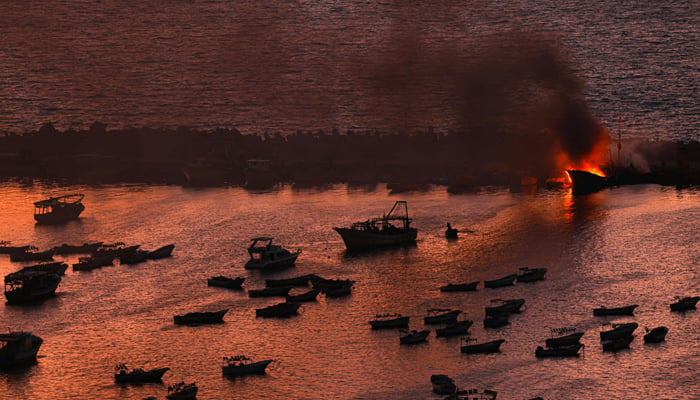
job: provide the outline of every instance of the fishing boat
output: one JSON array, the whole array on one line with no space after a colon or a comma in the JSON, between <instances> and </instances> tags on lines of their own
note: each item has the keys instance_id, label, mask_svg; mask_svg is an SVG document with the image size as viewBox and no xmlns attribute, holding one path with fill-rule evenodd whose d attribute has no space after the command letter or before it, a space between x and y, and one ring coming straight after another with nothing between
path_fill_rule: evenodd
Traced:
<instances>
[{"instance_id":1,"label":"fishing boat","mask_svg":"<svg viewBox=\"0 0 700 400\"><path fill-rule=\"evenodd\" d=\"M243 355L236 355L238 356L223 357L222 373L229 377L233 377L249 375L264 375L269 364L274 361L270 359L261 361L253 362L251 358Z\"/></svg>"},{"instance_id":2,"label":"fishing boat","mask_svg":"<svg viewBox=\"0 0 700 400\"><path fill-rule=\"evenodd\" d=\"M110 244L103 244L91 254L94 257L102 257L111 256L114 258L119 258L130 254L135 252L139 249L140 245L136 245L128 246L121 242Z\"/></svg>"},{"instance_id":3,"label":"fishing boat","mask_svg":"<svg viewBox=\"0 0 700 400\"><path fill-rule=\"evenodd\" d=\"M295 277L283 279L265 279L265 287L292 287L296 286L303 287L307 287L310 281L321 279L320 277L314 274L308 274Z\"/></svg>"},{"instance_id":4,"label":"fishing boat","mask_svg":"<svg viewBox=\"0 0 700 400\"><path fill-rule=\"evenodd\" d=\"M25 267L20 270L10 274L10 276L17 278L23 275L23 274L39 272L49 273L58 275L63 276L68 267L68 265L62 262L52 262L50 263L43 263L29 266Z\"/></svg>"},{"instance_id":5,"label":"fishing boat","mask_svg":"<svg viewBox=\"0 0 700 400\"><path fill-rule=\"evenodd\" d=\"M499 314L497 315L487 315L484 319L484 324L483 322L485 328L497 328L505 326L509 324L509 319L508 314Z\"/></svg>"},{"instance_id":6,"label":"fishing boat","mask_svg":"<svg viewBox=\"0 0 700 400\"><path fill-rule=\"evenodd\" d=\"M287 296L291 288L289 287L276 287L272 288L252 289L248 290L248 296L252 298L257 297L273 297L278 296L283 297Z\"/></svg>"},{"instance_id":7,"label":"fishing boat","mask_svg":"<svg viewBox=\"0 0 700 400\"><path fill-rule=\"evenodd\" d=\"M635 304L636 305L622 306L624 307L608 308L603 306L599 308L594 309L593 312L594 316L610 316L629 315L633 315L635 309L639 306Z\"/></svg>"},{"instance_id":8,"label":"fishing boat","mask_svg":"<svg viewBox=\"0 0 700 400\"><path fill-rule=\"evenodd\" d=\"M301 305L300 303L287 302L283 302L260 309L256 309L256 317L269 318L287 318L293 316L298 315L298 311Z\"/></svg>"},{"instance_id":9,"label":"fishing boat","mask_svg":"<svg viewBox=\"0 0 700 400\"><path fill-rule=\"evenodd\" d=\"M522 306L524 305L525 301L524 299L510 299L504 300L499 299L495 300L492 300L492 302L501 302L501 304L497 306L489 307L485 307L485 315L489 316L493 316L505 314L515 313L519 313Z\"/></svg>"},{"instance_id":10,"label":"fishing boat","mask_svg":"<svg viewBox=\"0 0 700 400\"><path fill-rule=\"evenodd\" d=\"M164 246L163 246L155 250L148 252L147 258L152 260L165 258L170 257L173 250L175 246L174 244L169 244Z\"/></svg>"},{"instance_id":11,"label":"fishing boat","mask_svg":"<svg viewBox=\"0 0 700 400\"><path fill-rule=\"evenodd\" d=\"M445 292L457 292L472 291L476 291L479 281L475 281L470 283L459 283L455 284L449 283L447 285L440 287L440 291Z\"/></svg>"},{"instance_id":12,"label":"fishing boat","mask_svg":"<svg viewBox=\"0 0 700 400\"><path fill-rule=\"evenodd\" d=\"M404 345L415 344L425 342L431 330L423 330L419 331L415 330L411 330L411 331L404 335L400 337L400 344Z\"/></svg>"},{"instance_id":13,"label":"fishing boat","mask_svg":"<svg viewBox=\"0 0 700 400\"><path fill-rule=\"evenodd\" d=\"M436 337L450 337L462 335L467 334L469 329L473 325L473 321L469 320L465 320L461 321L458 321L448 325L445 327L436 329Z\"/></svg>"},{"instance_id":14,"label":"fishing boat","mask_svg":"<svg viewBox=\"0 0 700 400\"><path fill-rule=\"evenodd\" d=\"M488 354L498 352L500 351L500 345L506 341L502 339L492 341L469 345L464 345L460 347L461 353L470 354ZM467 342L475 340L476 339L466 339Z\"/></svg>"},{"instance_id":15,"label":"fishing boat","mask_svg":"<svg viewBox=\"0 0 700 400\"><path fill-rule=\"evenodd\" d=\"M437 394L444 395L448 395L454 393L457 389L453 379L446 375L442 374L435 374L431 376L431 383L433 387L433 392Z\"/></svg>"},{"instance_id":16,"label":"fishing boat","mask_svg":"<svg viewBox=\"0 0 700 400\"><path fill-rule=\"evenodd\" d=\"M512 286L517 278L517 274L511 274L504 277L498 279L492 280L484 281L484 287L491 288L498 288L508 286Z\"/></svg>"},{"instance_id":17,"label":"fishing boat","mask_svg":"<svg viewBox=\"0 0 700 400\"><path fill-rule=\"evenodd\" d=\"M572 194L586 194L595 192L607 187L607 178L587 171L570 169L566 171L572 183Z\"/></svg>"},{"instance_id":18,"label":"fishing boat","mask_svg":"<svg viewBox=\"0 0 700 400\"><path fill-rule=\"evenodd\" d=\"M81 257L78 259L78 263L72 265L73 271L83 271L90 270L106 266L112 266L115 258L115 257L111 255L104 256L99 256L95 257L93 256Z\"/></svg>"},{"instance_id":19,"label":"fishing boat","mask_svg":"<svg viewBox=\"0 0 700 400\"><path fill-rule=\"evenodd\" d=\"M326 287L321 290L327 298L338 298L347 296L351 294L354 281L349 280L349 281L344 282L334 286Z\"/></svg>"},{"instance_id":20,"label":"fishing boat","mask_svg":"<svg viewBox=\"0 0 700 400\"><path fill-rule=\"evenodd\" d=\"M584 332L579 332L574 328L551 328L552 333L560 334L560 336L549 338L545 341L546 346L550 348L566 346L580 343L579 342L581 337L583 336Z\"/></svg>"},{"instance_id":21,"label":"fishing boat","mask_svg":"<svg viewBox=\"0 0 700 400\"><path fill-rule=\"evenodd\" d=\"M54 249L50 249L45 251L39 252L28 251L20 252L16 252L10 253L10 261L15 262L40 261L53 261Z\"/></svg>"},{"instance_id":22,"label":"fishing boat","mask_svg":"<svg viewBox=\"0 0 700 400\"><path fill-rule=\"evenodd\" d=\"M579 355L578 352L583 346L583 344L577 343L568 345L545 348L538 346L535 351L535 355L537 358L556 357L574 357Z\"/></svg>"},{"instance_id":23,"label":"fishing boat","mask_svg":"<svg viewBox=\"0 0 700 400\"><path fill-rule=\"evenodd\" d=\"M146 262L149 260L149 256L150 252L145 250L141 250L137 249L136 251L129 253L124 254L119 257L119 263L122 265L133 265Z\"/></svg>"},{"instance_id":24,"label":"fishing boat","mask_svg":"<svg viewBox=\"0 0 700 400\"><path fill-rule=\"evenodd\" d=\"M670 304L671 311L685 311L689 310L696 309L696 305L700 300L700 296L687 296L682 298L677 296L675 302Z\"/></svg>"},{"instance_id":25,"label":"fishing boat","mask_svg":"<svg viewBox=\"0 0 700 400\"><path fill-rule=\"evenodd\" d=\"M372 329L381 329L404 328L408 328L409 320L410 316L403 316L397 313L387 313L383 314L377 314L373 320L369 321Z\"/></svg>"},{"instance_id":26,"label":"fishing boat","mask_svg":"<svg viewBox=\"0 0 700 400\"><path fill-rule=\"evenodd\" d=\"M115 366L115 370L114 377L115 383L156 383L162 381L162 377L170 368L160 368L148 370L145 370L141 368L136 368L129 370L124 362Z\"/></svg>"},{"instance_id":27,"label":"fishing boat","mask_svg":"<svg viewBox=\"0 0 700 400\"><path fill-rule=\"evenodd\" d=\"M77 219L85 208L82 202L84 194L69 194L64 196L54 197L39 201L34 203L35 207L34 218L38 224L58 224Z\"/></svg>"},{"instance_id":28,"label":"fishing boat","mask_svg":"<svg viewBox=\"0 0 700 400\"><path fill-rule=\"evenodd\" d=\"M327 279L319 277L311 280L312 287L316 289L321 289L323 292L327 289L337 288L343 286L355 284L355 280L345 279Z\"/></svg>"},{"instance_id":29,"label":"fishing boat","mask_svg":"<svg viewBox=\"0 0 700 400\"><path fill-rule=\"evenodd\" d=\"M250 240L251 244L248 248L248 252L250 256L250 260L245 265L244 269L251 269L266 270L279 269L289 267L293 267L297 258L301 252L300 249L294 252L285 249L278 245L272 245L273 238L269 237L257 237Z\"/></svg>"},{"instance_id":30,"label":"fishing boat","mask_svg":"<svg viewBox=\"0 0 700 400\"><path fill-rule=\"evenodd\" d=\"M631 343L634 339L634 335L628 335L630 336L619 337L609 340L603 341L602 344L603 351L609 351L613 352L625 349L628 349Z\"/></svg>"},{"instance_id":31,"label":"fishing boat","mask_svg":"<svg viewBox=\"0 0 700 400\"><path fill-rule=\"evenodd\" d=\"M28 304L37 303L54 296L57 288L61 280L61 276L52 273L48 273L41 271L32 271L19 275L11 274L5 277L5 296L9 304Z\"/></svg>"},{"instance_id":32,"label":"fishing boat","mask_svg":"<svg viewBox=\"0 0 700 400\"><path fill-rule=\"evenodd\" d=\"M196 326L204 324L210 324L223 323L223 316L227 313L228 309L212 312L195 312L189 313L182 315L178 315L174 316L174 323L177 325L181 325Z\"/></svg>"},{"instance_id":33,"label":"fishing boat","mask_svg":"<svg viewBox=\"0 0 700 400\"><path fill-rule=\"evenodd\" d=\"M430 309L429 312L431 315L424 317L424 324L428 325L431 324L444 324L455 323L459 314L463 312L461 310L441 309Z\"/></svg>"},{"instance_id":34,"label":"fishing boat","mask_svg":"<svg viewBox=\"0 0 700 400\"><path fill-rule=\"evenodd\" d=\"M663 326L659 326L654 328L650 330L650 329L646 328L646 332L647 332L644 336L644 343L658 343L664 341L667 333L669 331L667 327Z\"/></svg>"},{"instance_id":35,"label":"fishing boat","mask_svg":"<svg viewBox=\"0 0 700 400\"><path fill-rule=\"evenodd\" d=\"M407 205L407 201L396 201L389 213L381 217L372 218L365 221L353 223L349 228L345 227L341 228L337 227L332 228L340 235L344 242L348 251L361 250L390 246L402 245L414 243L417 236L417 229L410 226L412 219L408 217Z\"/></svg>"},{"instance_id":36,"label":"fishing boat","mask_svg":"<svg viewBox=\"0 0 700 400\"><path fill-rule=\"evenodd\" d=\"M601 340L613 340L619 338L631 336L638 326L637 323L632 322L630 323L611 324L612 329L608 330L604 330L600 332L600 336Z\"/></svg>"},{"instance_id":37,"label":"fishing boat","mask_svg":"<svg viewBox=\"0 0 700 400\"><path fill-rule=\"evenodd\" d=\"M8 333L0 334L0 368L9 369L23 365L31 364L36 362L36 357L43 340L39 337L28 332L10 332Z\"/></svg>"},{"instance_id":38,"label":"fishing boat","mask_svg":"<svg viewBox=\"0 0 700 400\"><path fill-rule=\"evenodd\" d=\"M55 254L58 255L84 254L90 254L99 248L104 242L96 242L94 243L85 243L82 245L73 245L63 244L60 246L55 246L53 249Z\"/></svg>"},{"instance_id":39,"label":"fishing boat","mask_svg":"<svg viewBox=\"0 0 700 400\"><path fill-rule=\"evenodd\" d=\"M179 383L172 385L168 387L168 393L166 396L166 400L195 400L198 392L198 388L195 383L185 384L185 382L179 382Z\"/></svg>"},{"instance_id":40,"label":"fishing boat","mask_svg":"<svg viewBox=\"0 0 700 400\"><path fill-rule=\"evenodd\" d=\"M545 268L535 268L521 267L517 275L517 283L526 282L533 282L537 281L544 280L544 276L548 270Z\"/></svg>"},{"instance_id":41,"label":"fishing boat","mask_svg":"<svg viewBox=\"0 0 700 400\"><path fill-rule=\"evenodd\" d=\"M16 252L20 252L23 253L28 251L34 247L30 245L20 246L11 246L11 242L7 241L0 241L0 254L8 254L8 255Z\"/></svg>"},{"instance_id":42,"label":"fishing boat","mask_svg":"<svg viewBox=\"0 0 700 400\"><path fill-rule=\"evenodd\" d=\"M310 289L312 290L296 295L286 295L286 302L297 302L295 303L304 302L309 302L316 301L318 294L322 291L319 289Z\"/></svg>"},{"instance_id":43,"label":"fishing boat","mask_svg":"<svg viewBox=\"0 0 700 400\"><path fill-rule=\"evenodd\" d=\"M212 286L225 288L232 289L242 289L242 284L245 279L244 277L230 278L223 276L216 276L207 279L208 286Z\"/></svg>"}]
</instances>

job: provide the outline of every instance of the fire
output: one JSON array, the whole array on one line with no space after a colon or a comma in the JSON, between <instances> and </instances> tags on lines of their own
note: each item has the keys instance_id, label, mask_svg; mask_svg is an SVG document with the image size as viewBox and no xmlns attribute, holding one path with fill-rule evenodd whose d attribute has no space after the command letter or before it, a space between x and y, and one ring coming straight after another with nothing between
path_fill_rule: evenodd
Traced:
<instances>
[{"instance_id":1,"label":"fire","mask_svg":"<svg viewBox=\"0 0 700 400\"><path fill-rule=\"evenodd\" d=\"M577 160L572 160L565 152L561 151L558 155L556 161L564 173L563 174L566 178L567 183L571 184L572 182L566 170L580 170L589 172L602 177L606 177L607 175L603 169L604 167L609 165L607 158L608 154L609 139L609 135L600 135L600 139L594 146L592 151L586 156Z\"/></svg>"}]
</instances>

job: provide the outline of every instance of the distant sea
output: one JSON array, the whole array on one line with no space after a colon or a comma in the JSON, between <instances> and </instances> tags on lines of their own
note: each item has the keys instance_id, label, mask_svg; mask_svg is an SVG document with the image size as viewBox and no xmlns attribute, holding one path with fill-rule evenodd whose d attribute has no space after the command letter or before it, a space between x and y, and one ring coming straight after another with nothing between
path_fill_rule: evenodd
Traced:
<instances>
[{"instance_id":1,"label":"distant sea","mask_svg":"<svg viewBox=\"0 0 700 400\"><path fill-rule=\"evenodd\" d=\"M0 132L28 132L50 121L59 129L82 129L99 120L110 128L187 126L204 129L236 127L244 133L290 133L301 130L425 130L431 126L442 132L460 128L460 113L454 107L450 84L435 86L436 78L411 82L411 96L398 95L385 84L396 76L431 66L430 52L440 48L449 54L456 47L464 58L477 57L483 37L512 40L507 32L534 32L552 38L585 85L585 96L593 112L614 133L620 119L623 137L642 137L654 140L700 140L700 17L696 0L626 2L555 0L498 2L445 0L437 3L417 1L292 1L156 0L131 1L103 0L50 0L38 2L3 0L0 15ZM499 81L484 80L483 86L468 95L478 98L500 90Z\"/></svg>"}]
</instances>

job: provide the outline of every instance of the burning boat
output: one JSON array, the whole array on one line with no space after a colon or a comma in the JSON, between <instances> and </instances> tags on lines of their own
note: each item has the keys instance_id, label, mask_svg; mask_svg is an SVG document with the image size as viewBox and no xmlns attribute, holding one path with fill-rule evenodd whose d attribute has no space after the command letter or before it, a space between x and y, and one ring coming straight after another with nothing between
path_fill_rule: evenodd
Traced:
<instances>
[{"instance_id":1,"label":"burning boat","mask_svg":"<svg viewBox=\"0 0 700 400\"><path fill-rule=\"evenodd\" d=\"M34 203L35 209L34 218L38 224L57 224L77 219L85 208L82 202L84 194L69 194L58 197L52 197Z\"/></svg>"},{"instance_id":2,"label":"burning boat","mask_svg":"<svg viewBox=\"0 0 700 400\"><path fill-rule=\"evenodd\" d=\"M588 171L582 170L570 169L566 171L572 183L572 194L584 194L596 192L608 186L607 178Z\"/></svg>"},{"instance_id":3,"label":"burning boat","mask_svg":"<svg viewBox=\"0 0 700 400\"><path fill-rule=\"evenodd\" d=\"M350 228L334 228L342 238L346 246L347 250L356 250L369 249L379 247L401 245L409 244L415 242L417 235L417 229L410 226L412 219L409 218L408 214L406 201L396 201L389 213L383 216L353 223Z\"/></svg>"}]
</instances>

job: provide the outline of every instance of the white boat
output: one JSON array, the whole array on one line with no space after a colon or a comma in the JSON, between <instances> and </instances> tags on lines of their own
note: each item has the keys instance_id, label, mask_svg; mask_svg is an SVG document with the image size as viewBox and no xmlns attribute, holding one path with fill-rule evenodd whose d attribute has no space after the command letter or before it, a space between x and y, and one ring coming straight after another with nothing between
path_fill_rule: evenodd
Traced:
<instances>
[{"instance_id":1,"label":"white boat","mask_svg":"<svg viewBox=\"0 0 700 400\"><path fill-rule=\"evenodd\" d=\"M301 249L292 252L277 245L272 244L273 237L258 237L251 239L252 243L248 248L248 252L250 256L250 260L245 265L245 269L257 269L262 270L277 269L294 266L297 258L301 252Z\"/></svg>"}]
</instances>

